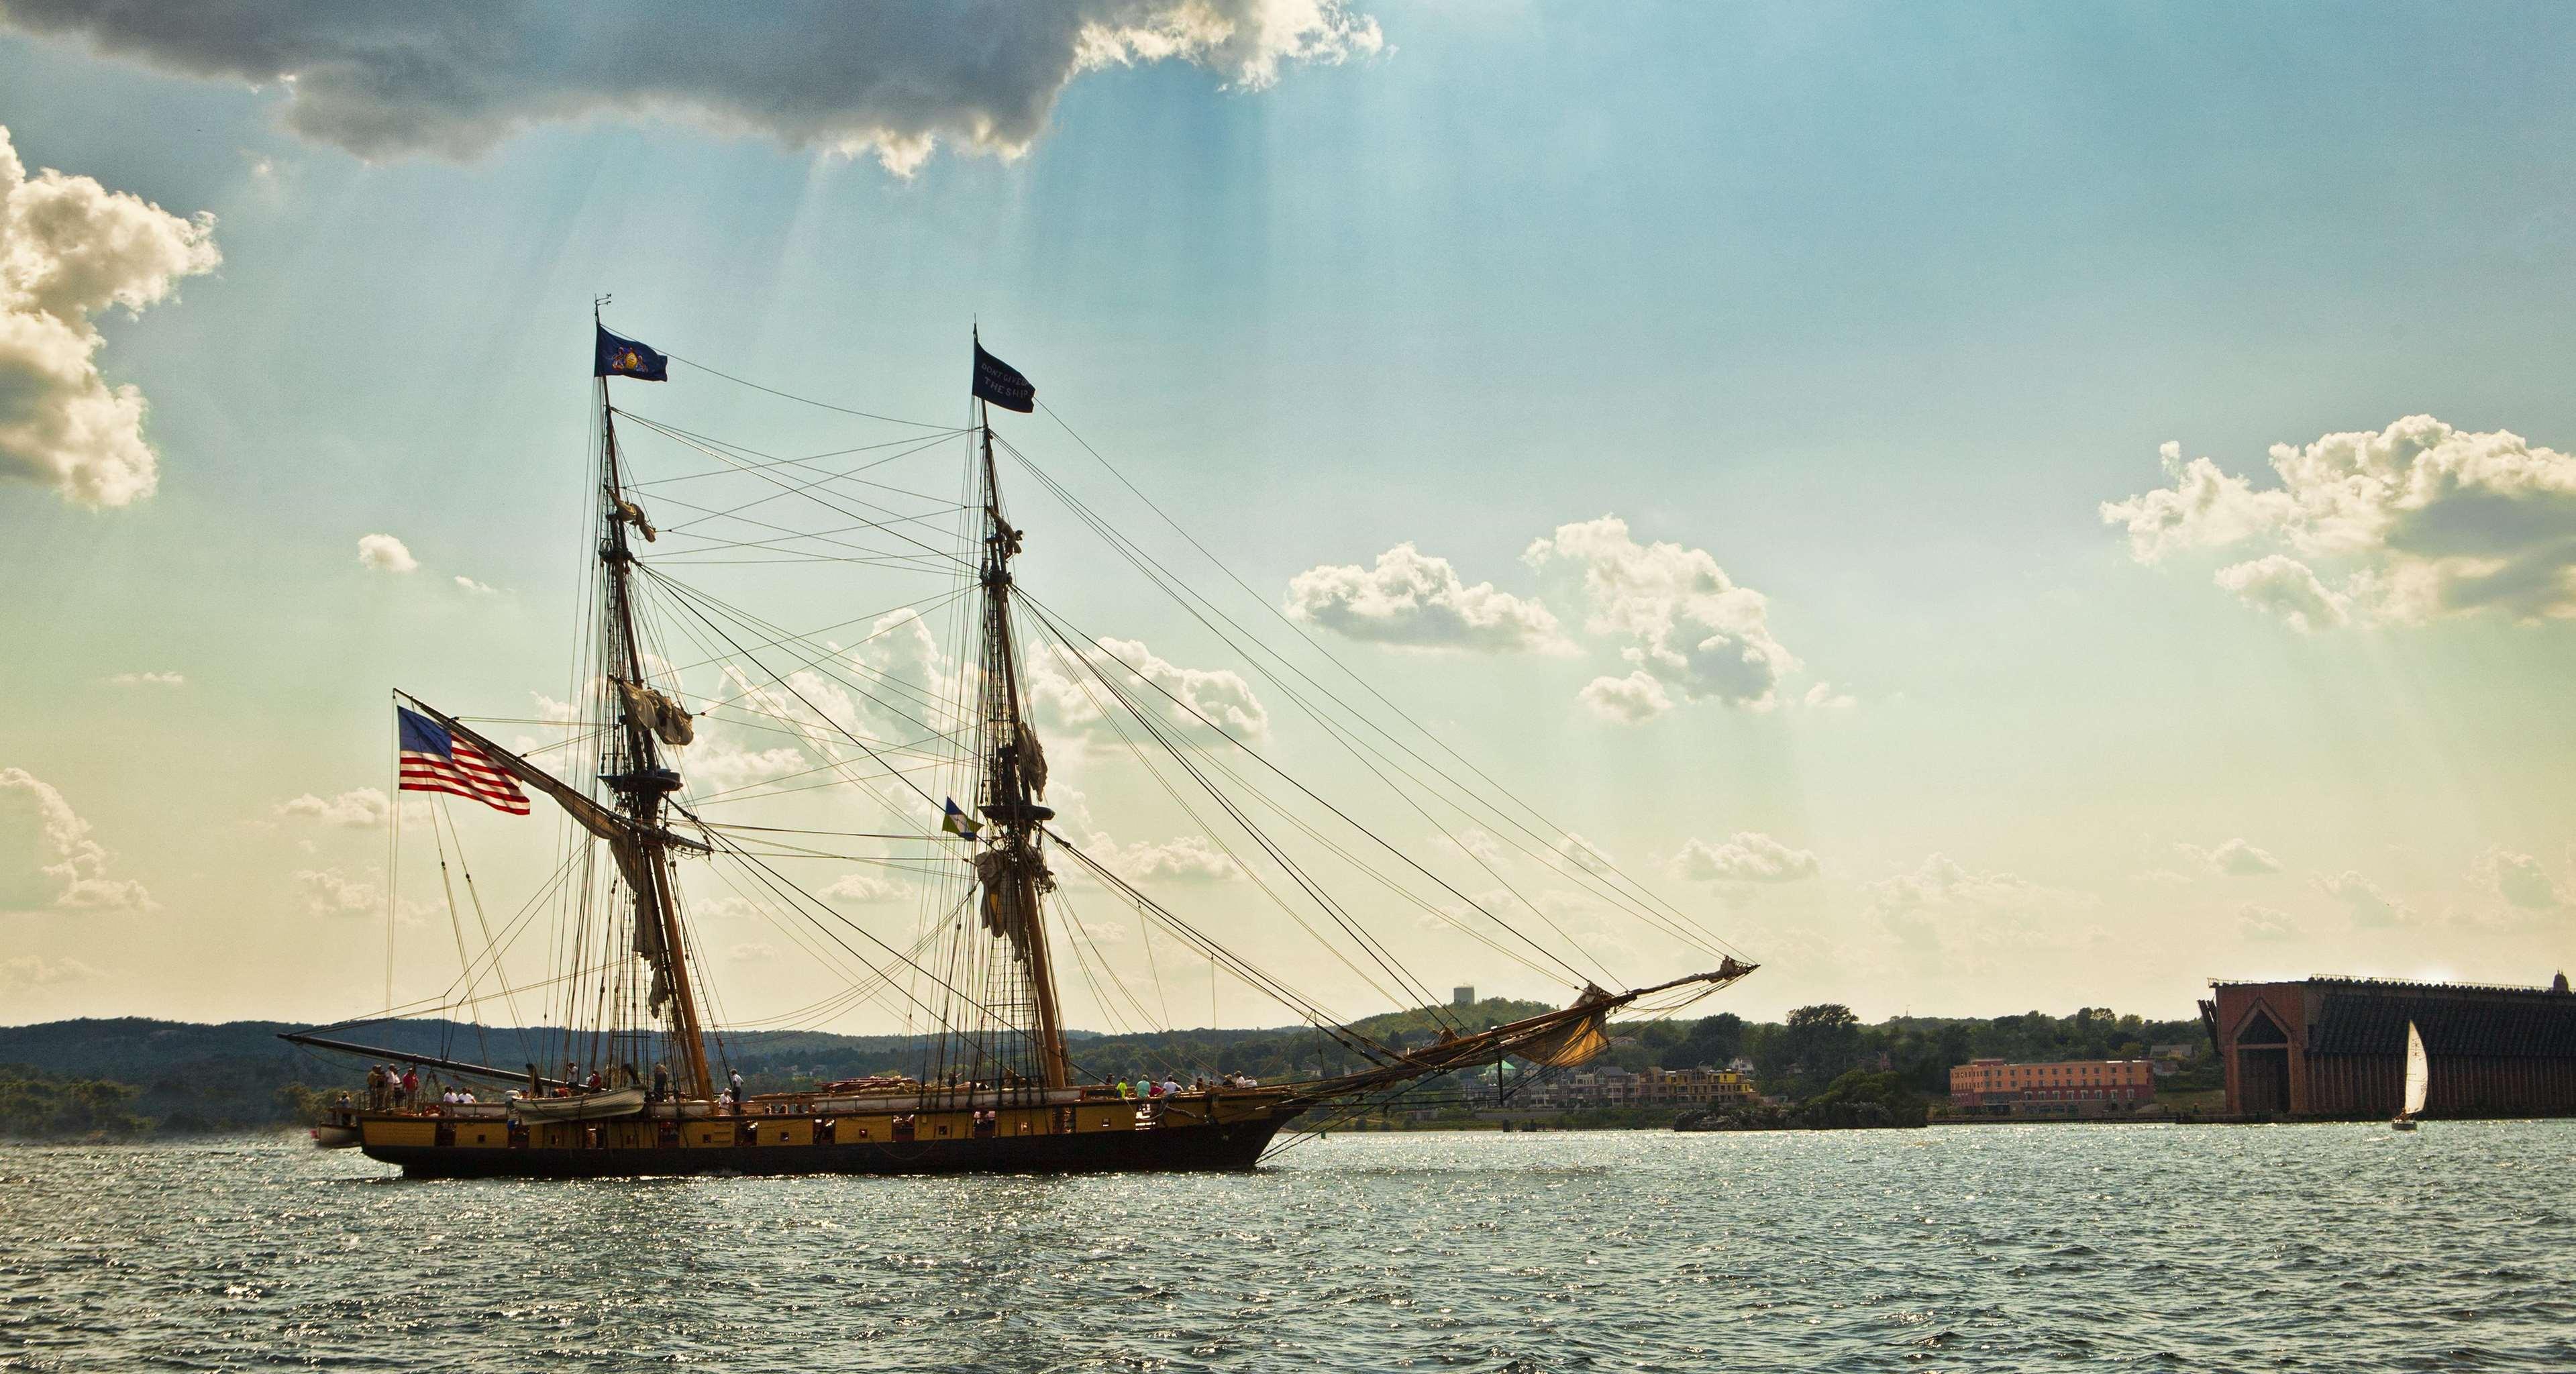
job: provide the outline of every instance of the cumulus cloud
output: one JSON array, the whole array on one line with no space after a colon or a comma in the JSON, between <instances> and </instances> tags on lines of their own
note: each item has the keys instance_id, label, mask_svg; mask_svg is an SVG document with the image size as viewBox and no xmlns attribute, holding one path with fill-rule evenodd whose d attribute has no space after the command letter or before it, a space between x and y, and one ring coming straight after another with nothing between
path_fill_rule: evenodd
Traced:
<instances>
[{"instance_id":1,"label":"cumulus cloud","mask_svg":"<svg viewBox=\"0 0 2576 1374\"><path fill-rule=\"evenodd\" d=\"M31 954L0 959L0 991L20 992L58 985L93 981L104 977L102 971L77 959L68 957L49 960Z\"/></svg>"},{"instance_id":2,"label":"cumulus cloud","mask_svg":"<svg viewBox=\"0 0 2576 1374\"><path fill-rule=\"evenodd\" d=\"M1622 677L1599 676L1579 691L1578 700L1600 718L1622 724L1634 724L1655 718L1672 709L1674 703L1661 682L1643 669L1637 669Z\"/></svg>"},{"instance_id":3,"label":"cumulus cloud","mask_svg":"<svg viewBox=\"0 0 2576 1374\"><path fill-rule=\"evenodd\" d=\"M2306 445L2274 444L2268 455L2278 485L2257 490L2249 478L2227 474L2206 456L2183 462L2179 444L2165 444L2160 453L2172 485L2100 507L2105 522L2125 526L2134 559L2149 564L2186 550L2276 546L2268 553L2218 570L2217 585L2305 630L2329 630L2357 619L2412 625L2447 616L2492 611L2522 620L2576 616L2576 458L2503 431L2463 432L2430 416L2416 415L2375 431L2328 434Z\"/></svg>"},{"instance_id":4,"label":"cumulus cloud","mask_svg":"<svg viewBox=\"0 0 2576 1374\"><path fill-rule=\"evenodd\" d=\"M2194 864L2210 873L2226 876L2254 876L2279 872L2283 866L2273 855L2240 837L2229 839L2213 849L2185 843L2175 847Z\"/></svg>"},{"instance_id":5,"label":"cumulus cloud","mask_svg":"<svg viewBox=\"0 0 2576 1374\"><path fill-rule=\"evenodd\" d=\"M456 575L453 579L455 585L461 590L470 595L481 596L497 595L497 589L487 584L482 583L464 575Z\"/></svg>"},{"instance_id":6,"label":"cumulus cloud","mask_svg":"<svg viewBox=\"0 0 2576 1374\"><path fill-rule=\"evenodd\" d=\"M2287 913L2274 908L2249 903L2239 907L2237 915L2237 933L2241 939L2256 942L2276 942L2297 939L2302 931Z\"/></svg>"},{"instance_id":7,"label":"cumulus cloud","mask_svg":"<svg viewBox=\"0 0 2576 1374\"><path fill-rule=\"evenodd\" d=\"M1152 653L1142 642L1103 637L1085 654L1092 668L1079 670L1060 649L1031 656L1029 693L1038 723L1079 730L1101 719L1102 708L1118 699L1097 682L1076 679L1076 672L1116 673L1125 696L1145 710L1158 709L1175 724L1196 725L1202 719L1241 739L1265 736L1270 717L1245 677L1229 669L1208 670L1180 667Z\"/></svg>"},{"instance_id":8,"label":"cumulus cloud","mask_svg":"<svg viewBox=\"0 0 2576 1374\"><path fill-rule=\"evenodd\" d=\"M907 889L900 883L874 874L852 873L843 876L821 889L821 895L838 900L867 904L895 901L905 895Z\"/></svg>"},{"instance_id":9,"label":"cumulus cloud","mask_svg":"<svg viewBox=\"0 0 2576 1374\"><path fill-rule=\"evenodd\" d=\"M735 962L773 962L779 958L779 952L774 945L764 942L745 942L732 945L729 950L729 958Z\"/></svg>"},{"instance_id":10,"label":"cumulus cloud","mask_svg":"<svg viewBox=\"0 0 2576 1374\"><path fill-rule=\"evenodd\" d=\"M291 875L292 881L311 913L318 915L362 915L383 909L383 899L380 890L371 884L346 878L336 869L323 870L300 870Z\"/></svg>"},{"instance_id":11,"label":"cumulus cloud","mask_svg":"<svg viewBox=\"0 0 2576 1374\"><path fill-rule=\"evenodd\" d=\"M1296 575L1289 584L1286 607L1290 616L1356 639L1423 648L1460 648L1493 652L1570 649L1558 634L1557 618L1541 602L1500 592L1489 582L1467 585L1447 559L1423 554L1408 541L1380 554L1371 568L1349 565L1322 565Z\"/></svg>"},{"instance_id":12,"label":"cumulus cloud","mask_svg":"<svg viewBox=\"0 0 2576 1374\"><path fill-rule=\"evenodd\" d=\"M184 674L177 672L144 671L114 674L106 680L109 684L121 686L182 687L187 682Z\"/></svg>"},{"instance_id":13,"label":"cumulus cloud","mask_svg":"<svg viewBox=\"0 0 2576 1374\"><path fill-rule=\"evenodd\" d=\"M358 561L362 566L373 570L399 574L414 572L420 565L401 539L389 534L375 533L362 536L358 543Z\"/></svg>"},{"instance_id":14,"label":"cumulus cloud","mask_svg":"<svg viewBox=\"0 0 2576 1374\"><path fill-rule=\"evenodd\" d=\"M1973 872L1942 854L1933 853L1915 870L1863 885L1876 917L1903 941L1924 946L2021 950L2079 942L2091 933L2066 922L2069 914L2096 905L2088 895L2050 887L2008 872Z\"/></svg>"},{"instance_id":15,"label":"cumulus cloud","mask_svg":"<svg viewBox=\"0 0 2576 1374\"><path fill-rule=\"evenodd\" d=\"M2527 910L2549 910L2568 905L2569 899L2538 858L2493 846L2479 856L2474 869L2479 880L2510 905Z\"/></svg>"},{"instance_id":16,"label":"cumulus cloud","mask_svg":"<svg viewBox=\"0 0 2576 1374\"><path fill-rule=\"evenodd\" d=\"M728 792L760 782L807 771L811 767L804 753L794 747L782 745L759 749L746 748L731 738L730 733L702 727L694 743L686 747L684 769L689 782L701 795Z\"/></svg>"},{"instance_id":17,"label":"cumulus cloud","mask_svg":"<svg viewBox=\"0 0 2576 1374\"><path fill-rule=\"evenodd\" d=\"M2309 566L2285 554L2277 553L2219 569L2213 576L2217 585L2236 594L2245 605L2278 615L2302 633L2341 627L2349 623L2352 597L2330 590Z\"/></svg>"},{"instance_id":18,"label":"cumulus cloud","mask_svg":"<svg viewBox=\"0 0 2576 1374\"><path fill-rule=\"evenodd\" d=\"M1794 849L1762 832L1737 832L1728 840L1714 844L1695 838L1689 839L1666 867L1677 878L1700 881L1776 884L1814 878L1820 869L1817 857L1811 851Z\"/></svg>"},{"instance_id":19,"label":"cumulus cloud","mask_svg":"<svg viewBox=\"0 0 2576 1374\"><path fill-rule=\"evenodd\" d=\"M297 0L237 0L213 14L189 5L99 4L92 0L8 0L4 18L24 32L83 41L96 52L187 76L280 90L288 129L373 160L414 154L472 157L529 125L605 117L684 120L721 133L763 135L790 146L872 153L897 174L916 169L940 143L1011 157L1042 135L1059 95L1079 74L1109 67L1182 60L1246 89L1266 88L1289 62L1337 62L1383 49L1378 23L1337 0L979 0L935 7L797 0L743 7L629 0L611 25L578 8L423 0L400 6L348 6Z\"/></svg>"},{"instance_id":20,"label":"cumulus cloud","mask_svg":"<svg viewBox=\"0 0 2576 1374\"><path fill-rule=\"evenodd\" d=\"M145 400L136 386L109 386L96 364L103 341L91 318L114 305L135 313L170 296L180 278L212 271L219 264L210 215L182 219L130 194L109 191L92 178L46 169L30 178L4 126L0 126L0 477L43 484L71 504L119 508L152 495L158 483L158 458L143 434Z\"/></svg>"},{"instance_id":21,"label":"cumulus cloud","mask_svg":"<svg viewBox=\"0 0 2576 1374\"><path fill-rule=\"evenodd\" d=\"M2319 891L2345 905L2355 929L2383 929L2410 923L2415 915L2403 901L2356 871L2347 871L2339 875L2321 876L2315 880Z\"/></svg>"},{"instance_id":22,"label":"cumulus cloud","mask_svg":"<svg viewBox=\"0 0 2576 1374\"><path fill-rule=\"evenodd\" d=\"M391 802L383 791L373 788L361 788L342 792L327 798L308 792L277 805L275 809L279 815L309 819L327 826L357 829L381 826L392 812Z\"/></svg>"},{"instance_id":23,"label":"cumulus cloud","mask_svg":"<svg viewBox=\"0 0 2576 1374\"><path fill-rule=\"evenodd\" d=\"M1767 624L1767 598L1733 582L1707 551L1665 542L1638 544L1623 519L1608 517L1563 525L1525 550L1524 560L1536 569L1561 561L1581 568L1591 613L1586 627L1594 634L1623 634L1635 641L1622 653L1633 669L1626 678L1602 677L1583 690L1582 700L1599 714L1635 721L1661 713L1673 704L1664 688L1686 701L1709 699L1762 711L1776 705L1779 679L1798 668L1798 661L1773 636Z\"/></svg>"},{"instance_id":24,"label":"cumulus cloud","mask_svg":"<svg viewBox=\"0 0 2576 1374\"><path fill-rule=\"evenodd\" d=\"M108 876L111 853L91 837L91 824L76 814L59 790L19 767L0 768L0 793L19 791L30 795L36 808L42 854L50 861L39 864L39 872L59 885L51 906L68 909L153 910L158 906L142 883Z\"/></svg>"},{"instance_id":25,"label":"cumulus cloud","mask_svg":"<svg viewBox=\"0 0 2576 1374\"><path fill-rule=\"evenodd\" d=\"M1103 837L1095 835L1084 851L1129 882L1141 883L1153 881L1228 881L1246 876L1236 863L1204 837L1189 834L1165 841L1141 841L1126 845L1101 846L1096 842Z\"/></svg>"},{"instance_id":26,"label":"cumulus cloud","mask_svg":"<svg viewBox=\"0 0 2576 1374\"><path fill-rule=\"evenodd\" d=\"M1856 705L1856 699L1851 694L1836 691L1832 683L1820 680L1809 687L1801 700L1803 706L1810 710L1848 710Z\"/></svg>"}]
</instances>

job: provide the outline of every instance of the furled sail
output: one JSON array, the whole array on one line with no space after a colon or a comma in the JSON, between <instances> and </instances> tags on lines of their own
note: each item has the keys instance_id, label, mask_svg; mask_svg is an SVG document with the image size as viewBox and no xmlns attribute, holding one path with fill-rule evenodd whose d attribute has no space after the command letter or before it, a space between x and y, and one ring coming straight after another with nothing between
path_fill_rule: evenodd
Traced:
<instances>
[{"instance_id":1,"label":"furled sail","mask_svg":"<svg viewBox=\"0 0 2576 1374\"><path fill-rule=\"evenodd\" d=\"M638 726L652 733L668 746L679 747L689 745L694 739L693 717L675 698L656 689L620 679L614 681L629 718Z\"/></svg>"},{"instance_id":2,"label":"furled sail","mask_svg":"<svg viewBox=\"0 0 2576 1374\"><path fill-rule=\"evenodd\" d=\"M1584 1015L1522 1040L1511 1048L1512 1053L1533 1064L1544 1067L1573 1067L1589 1061L1608 1049L1610 1043L1605 1027L1608 1006L1604 1005ZM1607 1003L1611 996L1597 987L1587 987L1576 1003L1578 1007L1593 1003Z\"/></svg>"},{"instance_id":3,"label":"furled sail","mask_svg":"<svg viewBox=\"0 0 2576 1374\"><path fill-rule=\"evenodd\" d=\"M1021 776L1032 796L1042 796L1047 782L1047 761L1035 732L1023 721L1016 726L1016 762Z\"/></svg>"},{"instance_id":4,"label":"furled sail","mask_svg":"<svg viewBox=\"0 0 2576 1374\"><path fill-rule=\"evenodd\" d=\"M639 505L621 495L614 498L618 519L636 529L648 543L656 541L658 532Z\"/></svg>"},{"instance_id":5,"label":"furled sail","mask_svg":"<svg viewBox=\"0 0 2576 1374\"><path fill-rule=\"evenodd\" d=\"M1008 941L1016 957L1025 965L1031 960L1037 910L1033 908L1032 895L1053 891L1056 882L1036 855L997 846L977 852L973 860L984 892L982 923L989 932Z\"/></svg>"}]
</instances>

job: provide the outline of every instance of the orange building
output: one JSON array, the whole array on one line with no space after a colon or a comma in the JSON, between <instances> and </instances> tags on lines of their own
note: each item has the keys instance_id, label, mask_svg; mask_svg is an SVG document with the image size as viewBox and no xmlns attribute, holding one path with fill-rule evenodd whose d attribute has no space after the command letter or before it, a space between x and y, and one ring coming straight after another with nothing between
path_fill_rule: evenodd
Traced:
<instances>
[{"instance_id":1,"label":"orange building","mask_svg":"<svg viewBox=\"0 0 2576 1374\"><path fill-rule=\"evenodd\" d=\"M2084 1117L2127 1114L2154 1101L2153 1074L2148 1060L2072 1061L2018 1065L1993 1057L1953 1067L1951 1077L1952 1104L1961 1111L1984 1115L2043 1118Z\"/></svg>"}]
</instances>

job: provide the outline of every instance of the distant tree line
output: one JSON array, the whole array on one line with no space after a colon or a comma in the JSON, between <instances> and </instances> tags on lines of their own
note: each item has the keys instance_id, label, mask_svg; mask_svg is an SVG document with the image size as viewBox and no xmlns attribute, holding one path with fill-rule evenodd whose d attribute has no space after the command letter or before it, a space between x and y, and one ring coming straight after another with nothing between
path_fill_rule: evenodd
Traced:
<instances>
[{"instance_id":1,"label":"distant tree line","mask_svg":"<svg viewBox=\"0 0 2576 1374\"><path fill-rule=\"evenodd\" d=\"M169 1133L233 1131L307 1121L317 1094L361 1083L365 1065L281 1051L272 1022L204 1026L126 1019L0 1029L0 1058L29 1061L0 1068L0 1136L19 1139L124 1138L147 1129ZM1750 1062L1761 1092L1830 1113L1874 1101L1901 1115L1907 1093L1920 1100L1946 1097L1950 1066L1988 1055L2019 1061L2142 1057L2153 1043L2205 1043L2198 1020L2149 1020L2089 1006L2064 1017L2035 1011L1990 1019L1900 1017L1865 1025L1846 1005L1819 1004L1796 1009L1782 1022L1752 1022L1732 1013L1619 1027L1612 1048L1591 1066L1684 1068ZM1076 1034L1071 1053L1084 1076L1101 1079L1245 1073L1269 1082L1355 1071L1366 1062L1333 1038L1310 1028ZM761 1031L723 1038L721 1054L754 1091L773 1091L880 1073L921 1075L931 1065L918 1038ZM1380 1044L1410 1047L1429 1043L1448 1027L1475 1030L1547 1011L1542 1003L1490 999L1465 1007L1424 1008L1367 1018L1352 1028ZM403 1022L369 1028L369 1041L425 1054L458 1054L481 1037L448 1022ZM1496 1094L1489 1071L1479 1068L1420 1085L1406 1101L1458 1107ZM489 1029L491 1050L542 1032Z\"/></svg>"}]
</instances>

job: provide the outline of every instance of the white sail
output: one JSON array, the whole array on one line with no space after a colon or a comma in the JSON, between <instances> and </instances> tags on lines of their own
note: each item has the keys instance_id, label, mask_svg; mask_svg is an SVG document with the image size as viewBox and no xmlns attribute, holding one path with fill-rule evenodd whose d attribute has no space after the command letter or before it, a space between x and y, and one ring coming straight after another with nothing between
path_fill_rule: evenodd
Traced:
<instances>
[{"instance_id":1,"label":"white sail","mask_svg":"<svg viewBox=\"0 0 2576 1374\"><path fill-rule=\"evenodd\" d=\"M2415 1024L2410 1021L2408 1026L2405 1092L2403 1116L2413 1117L2421 1113L2426 1103L2429 1084L2429 1062L2423 1040Z\"/></svg>"}]
</instances>

